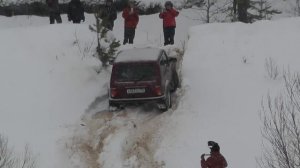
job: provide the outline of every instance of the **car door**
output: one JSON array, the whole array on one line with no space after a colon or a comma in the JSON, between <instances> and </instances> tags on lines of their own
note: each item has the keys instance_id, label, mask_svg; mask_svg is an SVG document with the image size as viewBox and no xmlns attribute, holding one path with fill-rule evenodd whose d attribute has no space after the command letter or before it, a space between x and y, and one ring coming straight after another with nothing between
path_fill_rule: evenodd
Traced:
<instances>
[{"instance_id":1,"label":"car door","mask_svg":"<svg viewBox=\"0 0 300 168\"><path fill-rule=\"evenodd\" d=\"M161 74L162 82L162 86L165 86L163 87L167 86L170 81L169 82L170 76L169 78L170 74L170 65L168 61L167 56L165 52L163 52L161 56L160 63Z\"/></svg>"}]
</instances>

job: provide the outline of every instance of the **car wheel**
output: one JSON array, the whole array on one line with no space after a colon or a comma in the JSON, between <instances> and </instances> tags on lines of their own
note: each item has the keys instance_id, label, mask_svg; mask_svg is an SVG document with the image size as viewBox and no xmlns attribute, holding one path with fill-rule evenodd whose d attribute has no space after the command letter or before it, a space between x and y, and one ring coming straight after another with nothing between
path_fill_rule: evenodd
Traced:
<instances>
[{"instance_id":1,"label":"car wheel","mask_svg":"<svg viewBox=\"0 0 300 168\"><path fill-rule=\"evenodd\" d=\"M109 102L109 106L108 110L111 112L116 111L121 108L120 107L119 105L115 103Z\"/></svg>"},{"instance_id":2,"label":"car wheel","mask_svg":"<svg viewBox=\"0 0 300 168\"><path fill-rule=\"evenodd\" d=\"M168 109L172 107L171 93L169 89L166 93L166 97L163 102L164 107L160 109L163 113L164 112L168 110Z\"/></svg>"},{"instance_id":3,"label":"car wheel","mask_svg":"<svg viewBox=\"0 0 300 168\"><path fill-rule=\"evenodd\" d=\"M174 71L172 75L172 81L170 83L170 87L171 89L170 90L171 92L175 92L177 89L179 85L179 79L178 75L176 71Z\"/></svg>"}]
</instances>

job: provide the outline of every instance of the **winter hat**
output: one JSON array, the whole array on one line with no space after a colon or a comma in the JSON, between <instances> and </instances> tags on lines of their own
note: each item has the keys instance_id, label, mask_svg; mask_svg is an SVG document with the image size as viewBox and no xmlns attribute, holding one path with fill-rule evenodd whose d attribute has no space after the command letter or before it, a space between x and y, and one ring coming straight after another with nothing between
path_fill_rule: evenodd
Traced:
<instances>
[{"instance_id":1,"label":"winter hat","mask_svg":"<svg viewBox=\"0 0 300 168\"><path fill-rule=\"evenodd\" d=\"M165 3L165 7L168 6L173 7L173 3L170 1L166 1Z\"/></svg>"},{"instance_id":2,"label":"winter hat","mask_svg":"<svg viewBox=\"0 0 300 168\"><path fill-rule=\"evenodd\" d=\"M220 151L220 147L219 147L218 143L217 143L213 141L208 141L208 147L212 150L210 151L215 151L219 152Z\"/></svg>"}]
</instances>

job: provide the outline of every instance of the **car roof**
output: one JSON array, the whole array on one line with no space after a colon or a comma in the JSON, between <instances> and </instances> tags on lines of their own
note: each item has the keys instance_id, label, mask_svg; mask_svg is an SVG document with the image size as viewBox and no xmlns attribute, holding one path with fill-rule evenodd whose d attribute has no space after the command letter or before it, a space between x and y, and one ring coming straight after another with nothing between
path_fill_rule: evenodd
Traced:
<instances>
[{"instance_id":1,"label":"car roof","mask_svg":"<svg viewBox=\"0 0 300 168\"><path fill-rule=\"evenodd\" d=\"M135 48L133 49L129 49L121 51L117 56L114 62L116 63L125 62L131 62L148 61L154 61L158 60L159 57L163 51L163 49L155 48Z\"/></svg>"}]
</instances>

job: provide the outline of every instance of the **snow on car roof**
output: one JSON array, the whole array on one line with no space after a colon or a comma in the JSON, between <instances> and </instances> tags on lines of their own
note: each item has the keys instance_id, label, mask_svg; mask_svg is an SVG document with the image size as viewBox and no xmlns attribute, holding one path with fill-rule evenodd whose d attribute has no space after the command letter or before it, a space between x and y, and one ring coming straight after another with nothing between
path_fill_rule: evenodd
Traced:
<instances>
[{"instance_id":1,"label":"snow on car roof","mask_svg":"<svg viewBox=\"0 0 300 168\"><path fill-rule=\"evenodd\" d=\"M152 61L157 60L157 59L159 55L163 50L158 48L142 48L136 49L136 48L134 49L130 49L121 51L117 56L115 62L124 62L141 61Z\"/></svg>"}]
</instances>

